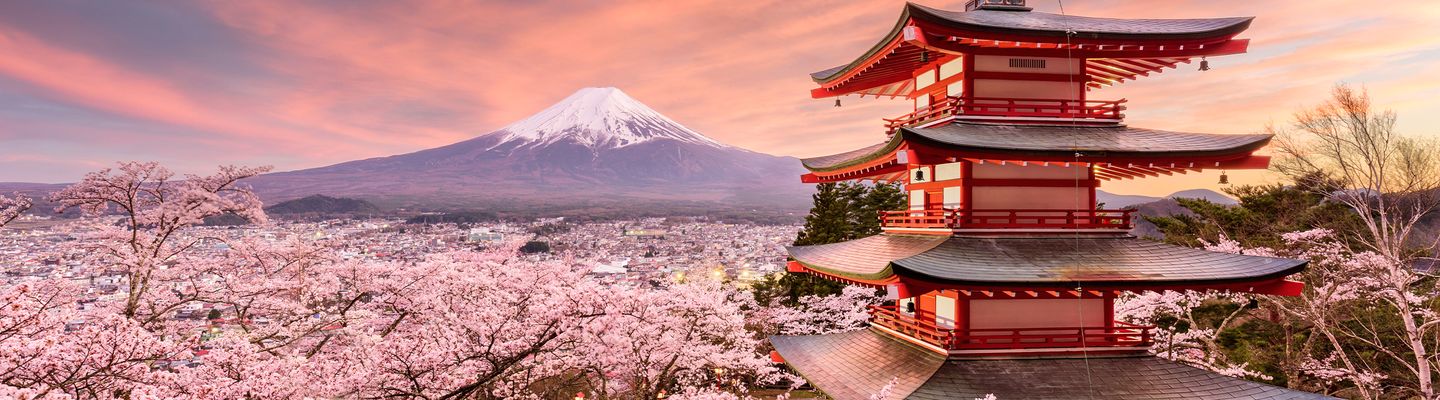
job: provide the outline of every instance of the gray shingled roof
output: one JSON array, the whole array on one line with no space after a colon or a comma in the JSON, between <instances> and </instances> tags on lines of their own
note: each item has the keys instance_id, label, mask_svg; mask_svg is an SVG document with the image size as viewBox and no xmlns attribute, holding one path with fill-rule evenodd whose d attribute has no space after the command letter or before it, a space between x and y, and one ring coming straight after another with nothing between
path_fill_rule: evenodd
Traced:
<instances>
[{"instance_id":1,"label":"gray shingled roof","mask_svg":"<svg viewBox=\"0 0 1440 400\"><path fill-rule=\"evenodd\" d=\"M835 399L867 399L895 379L897 385L892 388L892 398L900 398L920 388L945 362L945 357L937 353L921 349L874 332L868 329L835 334L800 336L771 336L770 340L777 352L811 384Z\"/></svg>"},{"instance_id":2,"label":"gray shingled roof","mask_svg":"<svg viewBox=\"0 0 1440 400\"><path fill-rule=\"evenodd\" d=\"M816 387L835 399L867 399L894 379L896 384L891 391L892 398L925 399L974 399L993 393L1000 399L1325 399L1330 397L1232 378L1151 356L1021 359L961 359L943 360L940 355L894 339L883 333L867 329L845 333L810 336L774 336L769 339L786 362Z\"/></svg>"},{"instance_id":3,"label":"gray shingled roof","mask_svg":"<svg viewBox=\"0 0 1440 400\"><path fill-rule=\"evenodd\" d=\"M995 10L951 11L932 8L916 4L909 4L913 16L941 23L948 27L964 29L981 29L990 28L1007 32L1044 36L1064 36L1067 29L1074 30L1079 38L1134 39L1164 39L1214 37L1241 32L1247 28L1254 17L1239 17L1188 19L1133 19L1103 18L1035 12Z\"/></svg>"},{"instance_id":4,"label":"gray shingled roof","mask_svg":"<svg viewBox=\"0 0 1440 400\"><path fill-rule=\"evenodd\" d=\"M929 128L902 128L902 134L908 135L906 139L920 139L962 150L1037 153L1061 153L1082 152L1103 153L1107 156L1155 157L1168 155L1199 156L1234 154L1243 151L1252 151L1267 145L1272 135L1266 134L1213 134L1176 132L1125 126L1020 125L1012 124L988 124L956 122Z\"/></svg>"},{"instance_id":5,"label":"gray shingled roof","mask_svg":"<svg viewBox=\"0 0 1440 400\"><path fill-rule=\"evenodd\" d=\"M1151 40L1217 38L1242 32L1249 27L1253 17L1239 17L1192 19L1124 19L1088 17L1024 11L976 10L966 12L943 10L907 3L895 27L878 43L851 63L809 74L815 81L826 82L857 66L860 61L877 52L898 35L904 25L912 18L919 19L951 29L1048 37L1064 37L1067 29L1073 29L1078 39L1091 39Z\"/></svg>"},{"instance_id":6,"label":"gray shingled roof","mask_svg":"<svg viewBox=\"0 0 1440 400\"><path fill-rule=\"evenodd\" d=\"M1081 161L1098 161L1105 158L1128 158L1195 157L1237 155L1257 150L1269 143L1272 134L1215 134L1178 132L1123 126L1091 126L969 123L957 122L926 128L902 128L899 133L886 142L847 152L825 156L802 159L803 166L813 171L824 171L865 162L889 152L903 140L916 141L963 153L967 152L1028 156L1073 157L1075 152L1085 153Z\"/></svg>"},{"instance_id":7,"label":"gray shingled roof","mask_svg":"<svg viewBox=\"0 0 1440 400\"><path fill-rule=\"evenodd\" d=\"M863 279L876 279L891 276L890 263L894 260L905 258L921 254L934 248L947 240L948 236L930 235L886 235L882 234L839 243L805 246L793 246L788 248L791 257L802 264L834 274Z\"/></svg>"},{"instance_id":8,"label":"gray shingled roof","mask_svg":"<svg viewBox=\"0 0 1440 400\"><path fill-rule=\"evenodd\" d=\"M835 244L789 247L791 258L819 271L866 279L882 279L892 274L930 281L975 285L1016 285L1052 287L1073 287L1075 283L1109 286L1172 283L1218 283L1250 281L1281 277L1300 272L1306 263L1301 260L1222 253L1165 244L1127 236L996 236L992 237L901 235L883 234Z\"/></svg>"},{"instance_id":9,"label":"gray shingled roof","mask_svg":"<svg viewBox=\"0 0 1440 400\"><path fill-rule=\"evenodd\" d=\"M801 159L803 166L812 171L827 171L867 161L886 154L894 150L901 142L898 137L893 136L891 140L851 151L830 155Z\"/></svg>"}]
</instances>

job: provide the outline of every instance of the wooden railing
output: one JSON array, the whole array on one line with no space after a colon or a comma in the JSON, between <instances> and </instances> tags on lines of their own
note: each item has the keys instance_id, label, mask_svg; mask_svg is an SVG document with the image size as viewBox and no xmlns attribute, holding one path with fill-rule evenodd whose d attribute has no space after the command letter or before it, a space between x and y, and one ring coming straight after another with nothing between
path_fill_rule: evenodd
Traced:
<instances>
[{"instance_id":1,"label":"wooden railing","mask_svg":"<svg viewBox=\"0 0 1440 400\"><path fill-rule=\"evenodd\" d=\"M927 228L960 229L1117 229L1127 230L1133 228L1132 214L1133 210L1053 210L1031 209L994 210L931 209L926 210L884 211L880 212L881 226L887 228Z\"/></svg>"},{"instance_id":2,"label":"wooden railing","mask_svg":"<svg viewBox=\"0 0 1440 400\"><path fill-rule=\"evenodd\" d=\"M919 319L897 311L894 306L869 306L872 321L876 324L947 350L968 350L1099 347L1147 347L1153 344L1152 326L1144 326L1115 321L1114 326L1086 327L1058 327L999 329L977 329L961 330L939 327L932 321Z\"/></svg>"},{"instance_id":3,"label":"wooden railing","mask_svg":"<svg viewBox=\"0 0 1440 400\"><path fill-rule=\"evenodd\" d=\"M1117 122L1124 119L1125 99L1113 100L1022 99L1014 98L971 97L948 97L941 101L893 119L883 119L888 132L893 133L900 127L920 124L955 115L1010 118L1062 118L1100 122Z\"/></svg>"}]
</instances>

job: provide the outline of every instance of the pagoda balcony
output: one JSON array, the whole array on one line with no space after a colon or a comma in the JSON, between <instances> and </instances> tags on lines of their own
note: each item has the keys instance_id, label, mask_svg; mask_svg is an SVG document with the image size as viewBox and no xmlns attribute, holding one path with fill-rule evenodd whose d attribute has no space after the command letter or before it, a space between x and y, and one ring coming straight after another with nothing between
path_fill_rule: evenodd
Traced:
<instances>
[{"instance_id":1,"label":"pagoda balcony","mask_svg":"<svg viewBox=\"0 0 1440 400\"><path fill-rule=\"evenodd\" d=\"M1113 326L1079 327L1068 327L953 329L938 326L932 321L922 320L898 311L895 306L870 306L871 322L896 334L920 341L953 354L962 354L968 351L1020 350L1031 349L1074 349L1097 348L1120 350L1127 348L1144 349L1153 345L1153 326L1138 325L1115 321Z\"/></svg>"},{"instance_id":2,"label":"pagoda balcony","mask_svg":"<svg viewBox=\"0 0 1440 400\"><path fill-rule=\"evenodd\" d=\"M1100 229L1129 230L1133 228L1132 210L1056 210L1034 209L1001 209L971 210L942 208L938 209L896 211L881 211L880 216L881 228L898 229L937 229L960 230L1018 229Z\"/></svg>"},{"instance_id":3,"label":"pagoda balcony","mask_svg":"<svg viewBox=\"0 0 1440 400\"><path fill-rule=\"evenodd\" d=\"M1092 124L1116 124L1123 120L1126 100L1092 100L1036 99L982 97L952 97L941 102L920 108L913 112L893 119L883 119L888 133L893 134L903 127L918 126L950 119L1035 123L1074 122Z\"/></svg>"}]
</instances>

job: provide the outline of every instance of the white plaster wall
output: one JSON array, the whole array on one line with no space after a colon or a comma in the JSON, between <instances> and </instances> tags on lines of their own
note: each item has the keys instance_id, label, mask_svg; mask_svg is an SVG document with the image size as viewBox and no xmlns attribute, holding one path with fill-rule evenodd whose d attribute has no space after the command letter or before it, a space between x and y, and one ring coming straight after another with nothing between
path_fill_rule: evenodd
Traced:
<instances>
[{"instance_id":1,"label":"white plaster wall","mask_svg":"<svg viewBox=\"0 0 1440 400\"><path fill-rule=\"evenodd\" d=\"M957 300L953 298L944 296L936 296L936 310L935 317L937 326L943 328L955 328L956 324L957 304Z\"/></svg>"},{"instance_id":2,"label":"white plaster wall","mask_svg":"<svg viewBox=\"0 0 1440 400\"><path fill-rule=\"evenodd\" d=\"M963 72L964 57L961 56L940 65L939 69L940 77L942 80Z\"/></svg>"},{"instance_id":3,"label":"white plaster wall","mask_svg":"<svg viewBox=\"0 0 1440 400\"><path fill-rule=\"evenodd\" d=\"M944 208L957 208L961 207L962 187L946 187L942 189L942 200Z\"/></svg>"},{"instance_id":4,"label":"white plaster wall","mask_svg":"<svg viewBox=\"0 0 1440 400\"><path fill-rule=\"evenodd\" d=\"M915 89L923 89L933 84L937 81L936 79L935 70L928 70L915 77Z\"/></svg>"},{"instance_id":5,"label":"white plaster wall","mask_svg":"<svg viewBox=\"0 0 1440 400\"><path fill-rule=\"evenodd\" d=\"M975 70L993 72L1014 72L1060 74L1078 74L1080 69L1080 62L1076 59L1072 59L1049 57L1021 57L986 55L975 56ZM1009 63L1011 58L1034 59L1041 59L1046 61L1046 68L1012 68Z\"/></svg>"},{"instance_id":6,"label":"white plaster wall","mask_svg":"<svg viewBox=\"0 0 1440 400\"><path fill-rule=\"evenodd\" d=\"M958 179L962 177L962 163L957 162L953 163L939 164L934 166L935 170L935 180L940 181Z\"/></svg>"}]
</instances>

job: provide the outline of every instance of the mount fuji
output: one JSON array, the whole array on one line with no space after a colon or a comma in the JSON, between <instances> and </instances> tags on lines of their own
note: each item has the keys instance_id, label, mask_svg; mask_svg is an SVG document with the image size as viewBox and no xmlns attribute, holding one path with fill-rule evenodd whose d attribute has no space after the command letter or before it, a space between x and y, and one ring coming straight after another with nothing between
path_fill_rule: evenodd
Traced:
<instances>
[{"instance_id":1,"label":"mount fuji","mask_svg":"<svg viewBox=\"0 0 1440 400\"><path fill-rule=\"evenodd\" d=\"M269 203L318 194L364 198L383 205L422 207L466 207L496 204L565 206L615 204L651 204L668 201L712 202L738 206L805 205L810 189L798 181L803 171L798 160L755 152L717 142L657 112L615 88L584 88L542 111L490 133L445 146L399 155L353 161L317 168L267 174L245 180Z\"/></svg>"}]
</instances>

